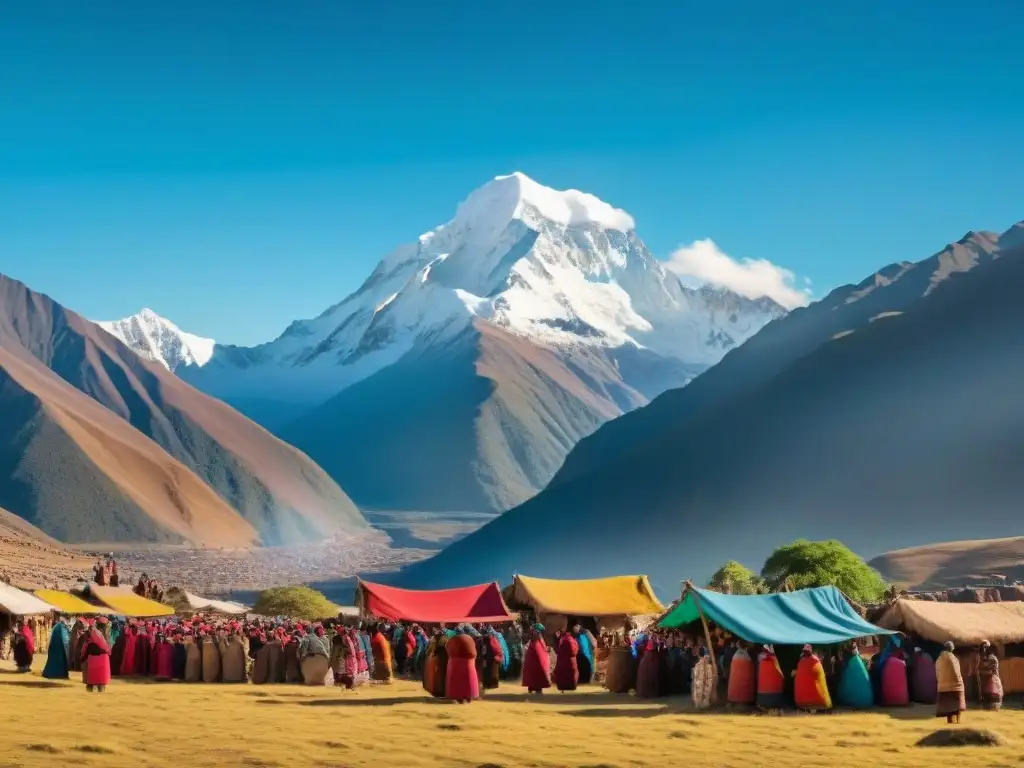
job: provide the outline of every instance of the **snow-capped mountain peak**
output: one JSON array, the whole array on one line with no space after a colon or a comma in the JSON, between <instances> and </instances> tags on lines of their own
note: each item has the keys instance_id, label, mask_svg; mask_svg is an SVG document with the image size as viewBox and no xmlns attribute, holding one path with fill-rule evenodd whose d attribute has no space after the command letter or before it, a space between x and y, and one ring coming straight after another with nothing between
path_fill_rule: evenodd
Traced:
<instances>
[{"instance_id":1,"label":"snow-capped mountain peak","mask_svg":"<svg viewBox=\"0 0 1024 768\"><path fill-rule=\"evenodd\" d=\"M144 357L160 364L174 372L179 366L202 366L209 362L214 353L215 341L182 331L174 324L148 308L144 308L138 313L127 318L114 321L100 321L95 323Z\"/></svg>"},{"instance_id":2,"label":"snow-capped mountain peak","mask_svg":"<svg viewBox=\"0 0 1024 768\"><path fill-rule=\"evenodd\" d=\"M493 222L502 227L511 219L518 218L528 222L541 219L572 228L594 227L627 232L634 229L635 223L630 215L590 194L573 189L557 190L541 185L519 171L497 177L471 193L457 209L455 221Z\"/></svg>"},{"instance_id":3,"label":"snow-capped mountain peak","mask_svg":"<svg viewBox=\"0 0 1024 768\"><path fill-rule=\"evenodd\" d=\"M583 191L551 189L518 172L489 180L458 205L452 219L385 256L357 291L313 319L293 321L277 340L250 349L219 347L212 364L199 371L189 365L189 379L201 387L259 399L273 392L295 391L296 398L326 397L376 373L412 351L445 345L475 323L484 322L536 343L561 348L614 349L625 345L698 366L709 366L784 310L769 300L751 301L732 294L686 287L656 259L639 238L631 215Z\"/></svg>"}]
</instances>

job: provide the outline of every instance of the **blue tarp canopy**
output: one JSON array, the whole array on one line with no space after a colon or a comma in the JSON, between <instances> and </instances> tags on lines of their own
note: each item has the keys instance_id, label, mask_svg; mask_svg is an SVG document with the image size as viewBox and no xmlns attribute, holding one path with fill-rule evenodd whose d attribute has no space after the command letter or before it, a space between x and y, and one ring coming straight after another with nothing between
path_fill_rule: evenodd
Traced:
<instances>
[{"instance_id":1,"label":"blue tarp canopy","mask_svg":"<svg viewBox=\"0 0 1024 768\"><path fill-rule=\"evenodd\" d=\"M766 595L728 595L688 586L679 603L657 623L660 628L678 628L699 620L701 610L708 621L748 642L787 645L824 645L835 644L866 636L894 634L891 630L882 629L865 621L852 608L839 590L834 587L823 587Z\"/></svg>"}]
</instances>

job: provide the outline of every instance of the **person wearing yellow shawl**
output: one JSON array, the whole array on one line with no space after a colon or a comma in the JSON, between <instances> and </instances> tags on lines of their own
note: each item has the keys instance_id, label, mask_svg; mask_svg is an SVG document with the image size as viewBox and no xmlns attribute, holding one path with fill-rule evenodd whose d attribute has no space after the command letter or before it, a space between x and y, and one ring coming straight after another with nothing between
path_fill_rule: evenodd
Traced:
<instances>
[{"instance_id":1,"label":"person wearing yellow shawl","mask_svg":"<svg viewBox=\"0 0 1024 768\"><path fill-rule=\"evenodd\" d=\"M812 648L809 644L803 646L800 659L795 672L794 691L795 704L798 709L815 711L820 710L830 710L832 706L831 697L827 686L825 670L820 660L813 652Z\"/></svg>"},{"instance_id":2,"label":"person wearing yellow shawl","mask_svg":"<svg viewBox=\"0 0 1024 768\"><path fill-rule=\"evenodd\" d=\"M946 717L947 723L960 723L961 713L966 710L965 691L959 660L954 653L954 644L950 640L944 644L944 649L936 661L936 673L938 693L936 712L937 717Z\"/></svg>"},{"instance_id":3,"label":"person wearing yellow shawl","mask_svg":"<svg viewBox=\"0 0 1024 768\"><path fill-rule=\"evenodd\" d=\"M376 624L372 629L370 639L374 664L371 678L381 684L390 684L394 676L391 646L385 635L386 627L382 624Z\"/></svg>"},{"instance_id":4,"label":"person wearing yellow shawl","mask_svg":"<svg viewBox=\"0 0 1024 768\"><path fill-rule=\"evenodd\" d=\"M713 665L707 648L702 646L699 651L699 659L692 671L692 679L691 694L693 705L696 709L708 709L711 705L716 683Z\"/></svg>"}]
</instances>

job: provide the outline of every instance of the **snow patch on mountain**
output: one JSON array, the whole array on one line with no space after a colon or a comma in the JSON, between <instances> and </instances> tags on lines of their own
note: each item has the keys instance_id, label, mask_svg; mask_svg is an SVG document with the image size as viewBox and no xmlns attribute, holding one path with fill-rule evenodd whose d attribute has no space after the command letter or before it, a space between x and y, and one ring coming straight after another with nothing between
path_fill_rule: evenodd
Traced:
<instances>
[{"instance_id":1,"label":"snow patch on mountain","mask_svg":"<svg viewBox=\"0 0 1024 768\"><path fill-rule=\"evenodd\" d=\"M519 171L509 175L499 176L470 195L457 209L456 219L491 223L499 228L512 218L529 219L534 214L543 220L571 228L594 226L626 232L635 229L635 221L629 214L606 203L593 195L573 189L561 191L542 186Z\"/></svg>"},{"instance_id":2,"label":"snow patch on mountain","mask_svg":"<svg viewBox=\"0 0 1024 768\"><path fill-rule=\"evenodd\" d=\"M145 307L140 313L117 321L100 321L95 323L144 357L162 365L172 372L183 366L205 366L214 355L215 341L182 331L176 325Z\"/></svg>"}]
</instances>

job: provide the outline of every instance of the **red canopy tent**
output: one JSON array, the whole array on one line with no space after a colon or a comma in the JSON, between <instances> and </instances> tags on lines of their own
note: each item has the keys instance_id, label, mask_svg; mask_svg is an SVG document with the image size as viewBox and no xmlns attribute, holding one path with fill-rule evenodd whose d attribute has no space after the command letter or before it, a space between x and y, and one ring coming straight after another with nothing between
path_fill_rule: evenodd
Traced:
<instances>
[{"instance_id":1,"label":"red canopy tent","mask_svg":"<svg viewBox=\"0 0 1024 768\"><path fill-rule=\"evenodd\" d=\"M504 601L500 587L495 582L455 589L439 590L412 590L393 587L359 580L357 591L357 604L362 614L394 621L413 621L427 624L446 623L490 623L512 621L516 615L510 612Z\"/></svg>"}]
</instances>

